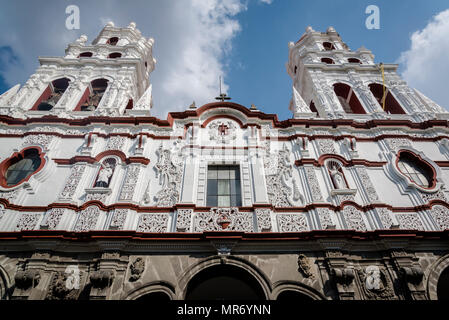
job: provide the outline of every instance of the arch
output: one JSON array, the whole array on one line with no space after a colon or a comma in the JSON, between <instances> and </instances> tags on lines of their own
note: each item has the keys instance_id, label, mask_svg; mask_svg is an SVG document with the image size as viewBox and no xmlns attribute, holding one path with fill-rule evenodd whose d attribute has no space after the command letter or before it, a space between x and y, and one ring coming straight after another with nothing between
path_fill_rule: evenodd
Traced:
<instances>
[{"instance_id":1,"label":"arch","mask_svg":"<svg viewBox=\"0 0 449 320\"><path fill-rule=\"evenodd\" d=\"M122 54L118 52L112 52L114 53L110 53L108 56L109 59L114 59L123 57L122 56Z\"/></svg>"},{"instance_id":2,"label":"arch","mask_svg":"<svg viewBox=\"0 0 449 320\"><path fill-rule=\"evenodd\" d=\"M321 58L321 62L328 64L335 64L334 60L330 58L324 57L325 58Z\"/></svg>"},{"instance_id":3,"label":"arch","mask_svg":"<svg viewBox=\"0 0 449 320\"><path fill-rule=\"evenodd\" d=\"M108 39L106 43L112 46L116 46L119 41L119 38L117 37L112 37Z\"/></svg>"},{"instance_id":4,"label":"arch","mask_svg":"<svg viewBox=\"0 0 449 320\"><path fill-rule=\"evenodd\" d=\"M11 279L9 278L8 274L4 268L0 265L0 300L7 300L9 299L11 283Z\"/></svg>"},{"instance_id":5,"label":"arch","mask_svg":"<svg viewBox=\"0 0 449 320\"><path fill-rule=\"evenodd\" d=\"M185 296L185 300L265 300L265 296L263 290L254 277L250 276L248 272L241 268L231 265L225 264L221 264L206 268L195 275L188 283Z\"/></svg>"},{"instance_id":6,"label":"arch","mask_svg":"<svg viewBox=\"0 0 449 320\"><path fill-rule=\"evenodd\" d=\"M74 111L94 111L99 105L109 84L110 79L102 78L98 78L91 81L89 85L86 89L84 93Z\"/></svg>"},{"instance_id":7,"label":"arch","mask_svg":"<svg viewBox=\"0 0 449 320\"><path fill-rule=\"evenodd\" d=\"M406 113L402 107L396 99L392 94L388 87L385 87L385 92L386 96L385 103L385 112L392 114L406 114ZM376 83L372 83L368 85L368 86L371 92L381 107L383 107L384 86L380 84Z\"/></svg>"},{"instance_id":8,"label":"arch","mask_svg":"<svg viewBox=\"0 0 449 320\"><path fill-rule=\"evenodd\" d=\"M352 87L344 83L340 82L333 85L334 91L342 107L346 113L361 114L366 114L366 112L354 91Z\"/></svg>"},{"instance_id":9,"label":"arch","mask_svg":"<svg viewBox=\"0 0 449 320\"><path fill-rule=\"evenodd\" d=\"M61 77L63 78L58 78L50 82L46 89L44 91L39 98L35 103L31 109L32 110L44 111L48 111L52 109L58 102L68 87L70 83L71 79L65 77Z\"/></svg>"},{"instance_id":10,"label":"arch","mask_svg":"<svg viewBox=\"0 0 449 320\"><path fill-rule=\"evenodd\" d=\"M174 286L170 283L165 281L154 281L134 289L125 295L124 300L155 300L164 301L164 294L168 299L166 300L174 300L176 296L175 294L175 290Z\"/></svg>"},{"instance_id":11,"label":"arch","mask_svg":"<svg viewBox=\"0 0 449 320\"><path fill-rule=\"evenodd\" d=\"M93 53L91 52L83 52L79 54L78 58L85 57L92 57L93 55Z\"/></svg>"},{"instance_id":12,"label":"arch","mask_svg":"<svg viewBox=\"0 0 449 320\"><path fill-rule=\"evenodd\" d=\"M323 42L323 44L322 44L325 51L330 51L335 50L335 46L330 42Z\"/></svg>"},{"instance_id":13,"label":"arch","mask_svg":"<svg viewBox=\"0 0 449 320\"><path fill-rule=\"evenodd\" d=\"M443 274L449 267L449 253L436 261L429 267L430 272L427 278L427 295L430 300L438 300L438 284L440 279ZM445 273L445 278L447 273ZM441 290L440 293L441 296Z\"/></svg>"},{"instance_id":14,"label":"arch","mask_svg":"<svg viewBox=\"0 0 449 320\"><path fill-rule=\"evenodd\" d=\"M250 262L240 258L231 256L224 259L218 256L213 256L194 265L190 268L180 277L178 282L182 296L181 299L186 299L188 292L188 285L194 277L207 269L218 266L225 265L229 267L240 269L240 275L245 275L253 279L252 283L258 286L263 294L262 299L267 299L270 297L271 285L266 275L254 265L250 263Z\"/></svg>"},{"instance_id":15,"label":"arch","mask_svg":"<svg viewBox=\"0 0 449 320\"><path fill-rule=\"evenodd\" d=\"M303 299L299 299L302 301L325 300L327 300L320 292L315 289L296 281L281 281L276 283L273 292L272 296L277 300L279 300L279 298L282 294L287 295L291 297L285 296L282 299L289 300L295 296Z\"/></svg>"},{"instance_id":16,"label":"arch","mask_svg":"<svg viewBox=\"0 0 449 320\"><path fill-rule=\"evenodd\" d=\"M361 60L360 60L356 58L348 58L348 61L349 63L362 64Z\"/></svg>"}]
</instances>

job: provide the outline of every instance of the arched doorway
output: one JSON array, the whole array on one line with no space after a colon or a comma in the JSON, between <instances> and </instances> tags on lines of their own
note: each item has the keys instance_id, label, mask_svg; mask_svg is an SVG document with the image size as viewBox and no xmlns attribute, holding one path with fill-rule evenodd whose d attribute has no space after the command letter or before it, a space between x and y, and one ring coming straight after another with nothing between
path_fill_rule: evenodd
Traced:
<instances>
[{"instance_id":1,"label":"arched doorway","mask_svg":"<svg viewBox=\"0 0 449 320\"><path fill-rule=\"evenodd\" d=\"M438 280L437 289L437 294L438 300L445 300L449 301L449 268L448 266L441 274Z\"/></svg>"},{"instance_id":2,"label":"arched doorway","mask_svg":"<svg viewBox=\"0 0 449 320\"><path fill-rule=\"evenodd\" d=\"M171 299L166 293L162 292L152 292L141 296L134 300L143 301L159 302L166 301L170 301Z\"/></svg>"},{"instance_id":3,"label":"arched doorway","mask_svg":"<svg viewBox=\"0 0 449 320\"><path fill-rule=\"evenodd\" d=\"M195 275L190 281L187 286L187 290L185 300L265 300L265 295L261 286L255 278L249 273L241 268L229 265L215 265L204 270Z\"/></svg>"},{"instance_id":4,"label":"arched doorway","mask_svg":"<svg viewBox=\"0 0 449 320\"><path fill-rule=\"evenodd\" d=\"M278 295L276 300L282 301L297 302L305 302L314 301L314 299L307 295L301 293L297 291L290 290L286 290L284 291L283 291Z\"/></svg>"}]
</instances>

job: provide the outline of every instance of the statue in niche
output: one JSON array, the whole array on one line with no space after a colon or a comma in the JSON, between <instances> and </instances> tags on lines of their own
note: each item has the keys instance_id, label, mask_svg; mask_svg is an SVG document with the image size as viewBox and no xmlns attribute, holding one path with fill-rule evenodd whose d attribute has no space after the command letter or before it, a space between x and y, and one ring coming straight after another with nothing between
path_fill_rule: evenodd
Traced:
<instances>
[{"instance_id":1,"label":"statue in niche","mask_svg":"<svg viewBox=\"0 0 449 320\"><path fill-rule=\"evenodd\" d=\"M347 189L347 185L343 174L341 171L341 167L339 163L332 161L330 161L327 166L333 182L335 188L338 189Z\"/></svg>"},{"instance_id":2,"label":"statue in niche","mask_svg":"<svg viewBox=\"0 0 449 320\"><path fill-rule=\"evenodd\" d=\"M109 186L110 181L114 171L115 165L115 160L113 159L106 159L101 165L100 171L98 175L97 180L95 184L95 187L104 188L108 188Z\"/></svg>"}]
</instances>

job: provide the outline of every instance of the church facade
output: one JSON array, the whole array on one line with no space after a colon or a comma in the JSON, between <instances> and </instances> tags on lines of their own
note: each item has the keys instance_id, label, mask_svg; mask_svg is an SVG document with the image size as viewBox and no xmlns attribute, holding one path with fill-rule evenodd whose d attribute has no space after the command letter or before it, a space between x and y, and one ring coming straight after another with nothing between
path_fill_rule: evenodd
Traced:
<instances>
[{"instance_id":1,"label":"church facade","mask_svg":"<svg viewBox=\"0 0 449 320\"><path fill-rule=\"evenodd\" d=\"M287 71L292 79L291 119L281 121L274 115L223 100L197 107L193 104L181 112L170 112L166 120L151 116L152 88L149 77L157 62L152 55L153 39L144 37L133 23L123 29L109 22L90 45L85 35L68 45L64 57L40 57L40 67L21 88L18 84L0 97L0 299L51 299L167 299L354 300L432 300L449 298L449 143L448 112L401 79L394 64L375 65L373 54L364 47L352 52L332 27L321 33L309 27L297 43L289 43Z\"/></svg>"}]
</instances>

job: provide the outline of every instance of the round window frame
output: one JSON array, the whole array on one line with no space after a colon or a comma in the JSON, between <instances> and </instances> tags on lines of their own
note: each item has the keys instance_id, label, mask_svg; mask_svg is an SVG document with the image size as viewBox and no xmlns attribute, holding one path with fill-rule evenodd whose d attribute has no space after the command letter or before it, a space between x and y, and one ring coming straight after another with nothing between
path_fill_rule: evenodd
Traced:
<instances>
[{"instance_id":1,"label":"round window frame","mask_svg":"<svg viewBox=\"0 0 449 320\"><path fill-rule=\"evenodd\" d=\"M32 177L41 171L44 167L46 163L45 154L40 147L36 146L31 146L21 150L20 152L14 152L11 156L0 163L0 187L4 189L12 189L17 187L24 183L29 181ZM41 162L39 166L35 171L28 175L17 183L13 185L7 185L6 173L9 167L15 163L14 160L19 157L21 157L17 162L24 159L26 150L36 149L40 158Z\"/></svg>"},{"instance_id":2,"label":"round window frame","mask_svg":"<svg viewBox=\"0 0 449 320\"><path fill-rule=\"evenodd\" d=\"M440 175L436 166L431 160L429 161L422 153L407 149L403 148L403 149L398 150L395 156L394 166L393 167L398 175L405 181L408 187L412 187L417 189L420 191L428 193L432 193L436 192L440 188L441 184L439 177ZM430 187L424 187L411 180L408 176L401 171L398 165L400 159L401 153L408 153L417 159L422 162L430 168L432 172L431 185Z\"/></svg>"}]
</instances>

